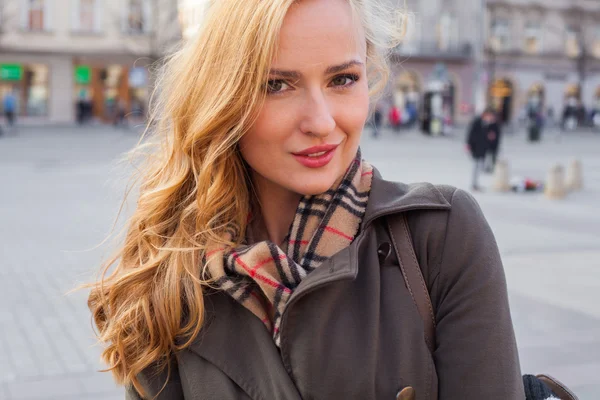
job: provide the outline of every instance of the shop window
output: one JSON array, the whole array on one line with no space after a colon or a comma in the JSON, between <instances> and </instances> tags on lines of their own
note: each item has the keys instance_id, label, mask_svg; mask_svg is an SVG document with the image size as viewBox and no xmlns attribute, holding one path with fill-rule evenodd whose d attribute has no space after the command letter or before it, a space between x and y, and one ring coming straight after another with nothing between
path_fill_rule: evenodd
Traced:
<instances>
[{"instance_id":1,"label":"shop window","mask_svg":"<svg viewBox=\"0 0 600 400\"><path fill-rule=\"evenodd\" d=\"M527 103L530 109L534 109L538 110L544 107L545 99L545 89L542 83L536 83L530 87L527 93Z\"/></svg>"},{"instance_id":2,"label":"shop window","mask_svg":"<svg viewBox=\"0 0 600 400\"><path fill-rule=\"evenodd\" d=\"M48 68L46 65L38 64L32 64L25 68L24 84L26 100L25 114L29 116L43 116L47 115L48 107L48 99L49 95L48 90Z\"/></svg>"},{"instance_id":3,"label":"shop window","mask_svg":"<svg viewBox=\"0 0 600 400\"><path fill-rule=\"evenodd\" d=\"M48 77L49 71L48 66L41 64L19 65L21 64L2 64L0 67L0 93L3 95L9 92L15 93L16 97L18 115L23 116L46 116L48 113L48 100L49 102Z\"/></svg>"},{"instance_id":4,"label":"shop window","mask_svg":"<svg viewBox=\"0 0 600 400\"><path fill-rule=\"evenodd\" d=\"M148 101L148 70L143 67L134 67L129 72L129 80L128 78L129 85L130 111L131 117L144 119L146 113L146 109Z\"/></svg>"},{"instance_id":5,"label":"shop window","mask_svg":"<svg viewBox=\"0 0 600 400\"><path fill-rule=\"evenodd\" d=\"M513 85L511 81L507 79L496 79L489 87L490 104L500 117L500 119L503 123L510 121L512 117L511 114L513 99Z\"/></svg>"},{"instance_id":6,"label":"shop window","mask_svg":"<svg viewBox=\"0 0 600 400\"><path fill-rule=\"evenodd\" d=\"M123 67L119 65L110 65L101 72L101 79L103 83L103 89L104 113L103 118L110 120L114 117L118 103L121 99L119 97L119 92L123 71Z\"/></svg>"},{"instance_id":7,"label":"shop window","mask_svg":"<svg viewBox=\"0 0 600 400\"><path fill-rule=\"evenodd\" d=\"M580 84L573 83L566 85L565 92L565 99L567 99L567 103L570 102L575 103L580 101L581 99L581 89L579 85Z\"/></svg>"}]
</instances>

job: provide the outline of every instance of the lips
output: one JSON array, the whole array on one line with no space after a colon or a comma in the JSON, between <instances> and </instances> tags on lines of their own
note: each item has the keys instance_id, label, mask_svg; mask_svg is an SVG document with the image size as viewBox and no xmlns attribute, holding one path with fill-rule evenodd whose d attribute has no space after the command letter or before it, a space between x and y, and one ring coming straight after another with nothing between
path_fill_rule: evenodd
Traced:
<instances>
[{"instance_id":1,"label":"lips","mask_svg":"<svg viewBox=\"0 0 600 400\"><path fill-rule=\"evenodd\" d=\"M336 150L339 145L326 145L315 146L308 148L296 153L292 153L296 160L300 163L306 167L311 168L320 168L325 166L332 160Z\"/></svg>"}]
</instances>

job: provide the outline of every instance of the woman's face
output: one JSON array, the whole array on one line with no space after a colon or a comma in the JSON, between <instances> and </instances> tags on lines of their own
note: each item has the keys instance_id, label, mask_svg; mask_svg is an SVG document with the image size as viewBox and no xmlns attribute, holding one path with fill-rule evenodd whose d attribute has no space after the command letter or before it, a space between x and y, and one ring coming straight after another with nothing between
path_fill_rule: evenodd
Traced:
<instances>
[{"instance_id":1,"label":"woman's face","mask_svg":"<svg viewBox=\"0 0 600 400\"><path fill-rule=\"evenodd\" d=\"M255 123L240 142L241 155L253 170L253 179L260 189L283 190L298 194L309 195L325 192L343 175L355 156L368 112L369 101L366 71L366 41L362 28L354 23L351 9L347 0L301 0L291 7L286 16L279 38L279 47L271 67L266 100Z\"/></svg>"}]
</instances>

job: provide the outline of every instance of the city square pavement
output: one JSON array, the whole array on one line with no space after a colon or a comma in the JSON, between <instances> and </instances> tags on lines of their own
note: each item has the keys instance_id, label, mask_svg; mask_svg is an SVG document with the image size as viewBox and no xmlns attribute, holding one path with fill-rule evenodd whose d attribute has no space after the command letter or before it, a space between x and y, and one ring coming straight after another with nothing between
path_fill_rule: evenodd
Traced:
<instances>
[{"instance_id":1,"label":"city square pavement","mask_svg":"<svg viewBox=\"0 0 600 400\"><path fill-rule=\"evenodd\" d=\"M104 367L99 361L101 348L96 345L86 304L87 292L66 293L79 284L93 280L100 264L110 253L111 242L101 243L112 230L130 168L117 162L138 140L137 131L104 127L74 128L25 128L0 138L0 399L97 399L110 400L123 398L123 390L115 386L108 373L95 372ZM513 175L542 179L554 163L568 164L573 157L580 159L584 168L585 189L558 201L548 200L538 193L495 193L489 190L475 195L494 230L504 260L523 373L549 373L558 377L574 389L581 399L600 399L600 150L600 134L581 132L559 136L554 132L546 133L541 143L528 144L520 132L504 139L502 157L509 162ZM389 179L407 182L424 181L449 184L469 189L472 164L464 151L461 131L453 138L430 138L415 132L386 133L376 140L365 134L362 145L363 155ZM492 178L484 175L482 185L490 187Z\"/></svg>"}]
</instances>

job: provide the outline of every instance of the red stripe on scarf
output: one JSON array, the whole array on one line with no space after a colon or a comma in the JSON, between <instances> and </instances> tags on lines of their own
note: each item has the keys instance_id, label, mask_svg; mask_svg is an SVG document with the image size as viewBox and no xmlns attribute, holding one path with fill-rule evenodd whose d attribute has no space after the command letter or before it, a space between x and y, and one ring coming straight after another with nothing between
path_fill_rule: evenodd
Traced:
<instances>
[{"instance_id":1,"label":"red stripe on scarf","mask_svg":"<svg viewBox=\"0 0 600 400\"><path fill-rule=\"evenodd\" d=\"M259 263L252 267L252 270L255 271L264 265L274 261L274 259L275 258L271 257L264 260L259 262ZM285 259L288 257L284 254L280 254L278 258L281 260Z\"/></svg>"},{"instance_id":2,"label":"red stripe on scarf","mask_svg":"<svg viewBox=\"0 0 600 400\"><path fill-rule=\"evenodd\" d=\"M308 245L309 243L309 241L307 240L290 240L289 243L292 244L296 244L298 243L302 245Z\"/></svg>"},{"instance_id":3,"label":"red stripe on scarf","mask_svg":"<svg viewBox=\"0 0 600 400\"><path fill-rule=\"evenodd\" d=\"M281 289L287 293L291 293L290 289L264 276L253 270L246 264L241 260L236 251L233 254L234 259L242 266L251 277L258 279L277 289Z\"/></svg>"},{"instance_id":4,"label":"red stripe on scarf","mask_svg":"<svg viewBox=\"0 0 600 400\"><path fill-rule=\"evenodd\" d=\"M327 231L331 232L348 240L351 241L353 240L353 237L349 236L338 230L334 228L328 226L324 228Z\"/></svg>"}]
</instances>

